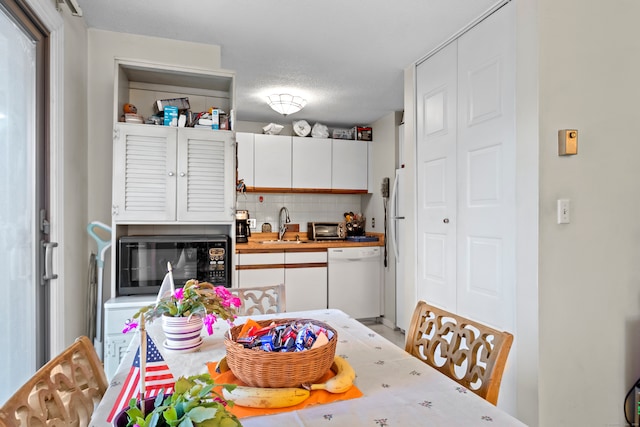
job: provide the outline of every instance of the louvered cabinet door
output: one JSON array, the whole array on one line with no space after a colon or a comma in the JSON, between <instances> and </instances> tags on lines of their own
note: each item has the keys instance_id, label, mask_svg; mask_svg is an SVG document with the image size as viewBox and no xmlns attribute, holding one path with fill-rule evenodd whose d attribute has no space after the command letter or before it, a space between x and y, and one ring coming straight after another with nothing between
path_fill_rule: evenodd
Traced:
<instances>
[{"instance_id":1,"label":"louvered cabinet door","mask_svg":"<svg viewBox=\"0 0 640 427\"><path fill-rule=\"evenodd\" d=\"M176 135L177 129L160 126L117 124L115 128L114 141L113 174L113 199L112 214L115 222L133 221L175 221L176 215Z\"/></svg>"},{"instance_id":2,"label":"louvered cabinet door","mask_svg":"<svg viewBox=\"0 0 640 427\"><path fill-rule=\"evenodd\" d=\"M230 134L203 129L195 129L183 128L178 130L178 156L177 179L177 221L182 222L228 222L233 221L234 171L234 147Z\"/></svg>"}]
</instances>

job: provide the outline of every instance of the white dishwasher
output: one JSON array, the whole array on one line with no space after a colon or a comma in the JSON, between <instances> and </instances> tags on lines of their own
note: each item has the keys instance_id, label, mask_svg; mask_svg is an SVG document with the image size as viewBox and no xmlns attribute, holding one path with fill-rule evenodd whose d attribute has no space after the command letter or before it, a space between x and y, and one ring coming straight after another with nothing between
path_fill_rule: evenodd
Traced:
<instances>
[{"instance_id":1,"label":"white dishwasher","mask_svg":"<svg viewBox=\"0 0 640 427\"><path fill-rule=\"evenodd\" d=\"M380 247L355 247L351 248L328 248L328 307L339 309L356 319L379 317L383 315L382 304L382 263Z\"/></svg>"}]
</instances>

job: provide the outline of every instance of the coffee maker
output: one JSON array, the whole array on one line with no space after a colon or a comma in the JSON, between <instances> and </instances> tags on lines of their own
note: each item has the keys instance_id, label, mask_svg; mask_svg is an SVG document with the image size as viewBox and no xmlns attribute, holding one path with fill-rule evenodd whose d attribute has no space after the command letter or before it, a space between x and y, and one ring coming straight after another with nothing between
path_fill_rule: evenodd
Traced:
<instances>
[{"instance_id":1,"label":"coffee maker","mask_svg":"<svg viewBox=\"0 0 640 427\"><path fill-rule=\"evenodd\" d=\"M249 214L248 210L236 210L236 243L247 243L251 234L249 222Z\"/></svg>"}]
</instances>

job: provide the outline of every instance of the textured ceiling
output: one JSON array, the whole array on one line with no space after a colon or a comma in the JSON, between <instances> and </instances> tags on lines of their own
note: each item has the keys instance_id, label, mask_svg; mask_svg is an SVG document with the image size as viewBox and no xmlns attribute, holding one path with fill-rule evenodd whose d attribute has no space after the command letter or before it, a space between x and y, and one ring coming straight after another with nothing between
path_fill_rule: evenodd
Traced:
<instances>
[{"instance_id":1,"label":"textured ceiling","mask_svg":"<svg viewBox=\"0 0 640 427\"><path fill-rule=\"evenodd\" d=\"M392 111L403 111L403 70L496 4L498 0L325 0L321 2L296 0L78 0L88 27L106 30L220 45L222 53L222 67L236 72L236 107L238 120L285 124L301 119L314 123L346 127L369 124ZM270 109L265 102L266 95L283 91L294 92L308 99L308 104L302 111L284 118Z\"/></svg>"}]
</instances>

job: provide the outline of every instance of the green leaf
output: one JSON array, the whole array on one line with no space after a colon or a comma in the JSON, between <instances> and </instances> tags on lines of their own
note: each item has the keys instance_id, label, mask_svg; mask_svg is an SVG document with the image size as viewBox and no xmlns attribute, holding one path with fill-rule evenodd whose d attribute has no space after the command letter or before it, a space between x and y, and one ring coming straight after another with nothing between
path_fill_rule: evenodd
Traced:
<instances>
[{"instance_id":1,"label":"green leaf","mask_svg":"<svg viewBox=\"0 0 640 427\"><path fill-rule=\"evenodd\" d=\"M202 422L198 423L198 427L218 427L221 425L219 419L215 418L216 419L209 419Z\"/></svg>"},{"instance_id":2,"label":"green leaf","mask_svg":"<svg viewBox=\"0 0 640 427\"><path fill-rule=\"evenodd\" d=\"M159 393L156 397L154 401L154 408L156 408L162 405L164 398L165 394L164 393L164 389L165 388L161 389Z\"/></svg>"},{"instance_id":3,"label":"green leaf","mask_svg":"<svg viewBox=\"0 0 640 427\"><path fill-rule=\"evenodd\" d=\"M185 417L180 423L178 426L179 427L194 427L194 425L192 421L189 417Z\"/></svg>"},{"instance_id":4,"label":"green leaf","mask_svg":"<svg viewBox=\"0 0 640 427\"><path fill-rule=\"evenodd\" d=\"M211 390L214 388L215 384L211 384L207 386L202 388L198 394L198 398L199 396L200 398L209 396L211 394Z\"/></svg>"},{"instance_id":5,"label":"green leaf","mask_svg":"<svg viewBox=\"0 0 640 427\"><path fill-rule=\"evenodd\" d=\"M183 377L180 377L176 382L174 386L175 393L173 394L179 394L177 395L183 394L189 391L192 386L193 383L187 379Z\"/></svg>"},{"instance_id":6,"label":"green leaf","mask_svg":"<svg viewBox=\"0 0 640 427\"><path fill-rule=\"evenodd\" d=\"M170 421L177 420L178 418L177 414L176 409L175 407L170 407L164 411L163 414L165 420Z\"/></svg>"},{"instance_id":7,"label":"green leaf","mask_svg":"<svg viewBox=\"0 0 640 427\"><path fill-rule=\"evenodd\" d=\"M217 408L207 408L199 406L192 409L187 413L188 417L192 419L194 422L198 423L208 419L214 418L217 412Z\"/></svg>"},{"instance_id":8,"label":"green leaf","mask_svg":"<svg viewBox=\"0 0 640 427\"><path fill-rule=\"evenodd\" d=\"M156 412L152 412L151 417L148 417L148 422L147 427L155 427L162 424L159 424L161 420L160 419L160 413Z\"/></svg>"},{"instance_id":9,"label":"green leaf","mask_svg":"<svg viewBox=\"0 0 640 427\"><path fill-rule=\"evenodd\" d=\"M232 392L237 386L237 384L222 384L223 388L227 390L228 392Z\"/></svg>"},{"instance_id":10,"label":"green leaf","mask_svg":"<svg viewBox=\"0 0 640 427\"><path fill-rule=\"evenodd\" d=\"M223 419L222 419L219 425L221 427L237 427L242 425L236 420L231 418L225 418Z\"/></svg>"}]
</instances>

